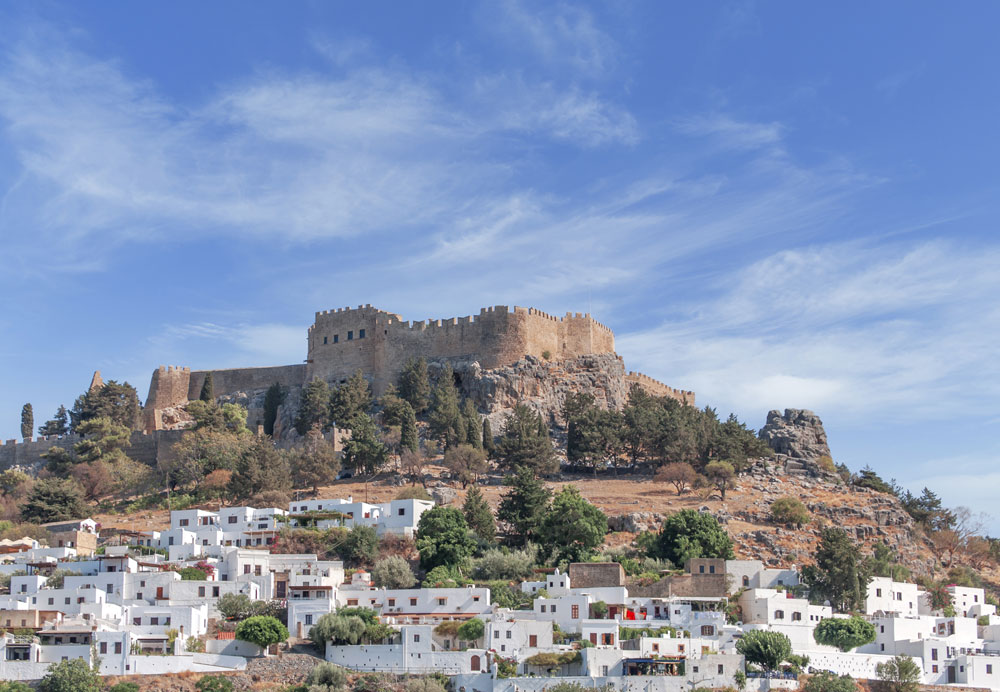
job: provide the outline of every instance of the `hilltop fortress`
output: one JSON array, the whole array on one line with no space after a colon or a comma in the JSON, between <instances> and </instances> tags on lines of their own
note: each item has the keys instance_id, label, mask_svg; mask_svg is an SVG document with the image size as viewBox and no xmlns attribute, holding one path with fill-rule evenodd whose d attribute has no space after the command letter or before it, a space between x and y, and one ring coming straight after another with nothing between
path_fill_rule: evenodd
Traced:
<instances>
[{"instance_id":1,"label":"hilltop fortress","mask_svg":"<svg viewBox=\"0 0 1000 692\"><path fill-rule=\"evenodd\" d=\"M272 367L193 371L189 368L161 367L153 373L145 408L145 429L149 432L172 427L172 413L199 396L207 373L211 372L216 398L259 392L276 383L295 391L317 378L336 385L360 370L370 381L376 396L395 380L408 359L422 356L430 362L447 361L455 368L458 378L476 363L479 371L513 366L526 358L552 364L605 353L618 360L624 381L638 384L656 396L670 396L693 406L694 392L673 389L640 373L626 373L615 353L614 333L587 314L569 313L559 318L532 308L497 306L482 309L478 315L448 319L410 322L395 314L365 305L317 312L307 334L307 357L303 364Z\"/></svg>"}]
</instances>

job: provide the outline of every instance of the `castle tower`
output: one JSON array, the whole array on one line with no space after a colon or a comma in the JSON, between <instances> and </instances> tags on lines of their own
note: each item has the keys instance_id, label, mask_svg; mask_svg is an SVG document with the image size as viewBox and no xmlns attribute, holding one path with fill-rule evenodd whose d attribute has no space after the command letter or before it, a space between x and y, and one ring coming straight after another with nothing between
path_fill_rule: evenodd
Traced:
<instances>
[{"instance_id":1,"label":"castle tower","mask_svg":"<svg viewBox=\"0 0 1000 692\"><path fill-rule=\"evenodd\" d=\"M104 384L101 374L99 370L94 372L91 383L89 387L88 392L94 392L103 388Z\"/></svg>"}]
</instances>

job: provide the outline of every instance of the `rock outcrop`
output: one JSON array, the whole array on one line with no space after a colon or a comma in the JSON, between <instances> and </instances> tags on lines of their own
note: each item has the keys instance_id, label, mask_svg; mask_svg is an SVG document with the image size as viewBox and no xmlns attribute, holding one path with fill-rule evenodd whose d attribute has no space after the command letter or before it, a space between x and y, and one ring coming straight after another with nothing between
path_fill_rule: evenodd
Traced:
<instances>
[{"instance_id":1,"label":"rock outcrop","mask_svg":"<svg viewBox=\"0 0 1000 692\"><path fill-rule=\"evenodd\" d=\"M487 370L482 369L476 362L454 368L464 395L470 397L480 411L488 417L495 435L499 433L506 415L519 403L526 405L540 413L549 425L561 429L565 424L562 413L566 396L573 393L590 393L598 406L610 409L620 409L626 404L632 383L626 380L626 372L622 359L615 354L607 353L551 361L531 356L527 356L513 365ZM436 364L430 363L432 375Z\"/></svg>"},{"instance_id":2,"label":"rock outcrop","mask_svg":"<svg viewBox=\"0 0 1000 692\"><path fill-rule=\"evenodd\" d=\"M758 433L759 438L766 442L776 453L793 459L813 461L822 457L831 455L822 421L813 411L799 409L785 409L784 414L775 409L768 413L765 425Z\"/></svg>"}]
</instances>

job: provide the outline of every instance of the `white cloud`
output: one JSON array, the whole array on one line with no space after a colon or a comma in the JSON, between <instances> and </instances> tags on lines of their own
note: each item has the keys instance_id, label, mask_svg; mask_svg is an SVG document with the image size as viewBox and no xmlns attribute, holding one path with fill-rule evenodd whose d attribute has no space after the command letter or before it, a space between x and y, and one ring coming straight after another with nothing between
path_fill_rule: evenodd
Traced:
<instances>
[{"instance_id":1,"label":"white cloud","mask_svg":"<svg viewBox=\"0 0 1000 692\"><path fill-rule=\"evenodd\" d=\"M985 411L1000 395L1000 369L994 357L994 340L1000 326L1000 308L993 299L1000 291L1000 250L994 247L966 248L946 243L932 242L908 246L894 245L875 248L857 242L781 252L747 267L704 302L685 305L686 317L618 338L619 350L652 375L679 387L695 389L702 402L747 413L788 406L819 409L842 420L862 420L877 411L881 420L942 419L968 416L970 411Z\"/></svg>"},{"instance_id":2,"label":"white cloud","mask_svg":"<svg viewBox=\"0 0 1000 692\"><path fill-rule=\"evenodd\" d=\"M517 0L508 0L500 5L499 12L489 14L489 27L507 36L518 50L527 49L552 66L567 66L572 69L581 77L592 77L601 76L616 64L619 46L608 34L599 28L593 14L584 9L561 3L548 5L534 3L529 8Z\"/></svg>"},{"instance_id":3,"label":"white cloud","mask_svg":"<svg viewBox=\"0 0 1000 692\"><path fill-rule=\"evenodd\" d=\"M306 326L275 323L254 324L250 323L239 323L227 325L210 322L199 322L165 326L161 333L149 339L153 351L161 360L173 358L180 363L191 363L190 355L194 353L215 353L213 357L226 359L220 362L210 363L198 362L197 369L214 367L241 367L279 365L301 362L306 352Z\"/></svg>"},{"instance_id":4,"label":"white cloud","mask_svg":"<svg viewBox=\"0 0 1000 692\"><path fill-rule=\"evenodd\" d=\"M774 146L782 142L783 126L778 122L760 123L737 120L725 114L713 113L678 118L675 122L677 130L688 135L710 138L724 148L739 150L751 150Z\"/></svg>"}]
</instances>

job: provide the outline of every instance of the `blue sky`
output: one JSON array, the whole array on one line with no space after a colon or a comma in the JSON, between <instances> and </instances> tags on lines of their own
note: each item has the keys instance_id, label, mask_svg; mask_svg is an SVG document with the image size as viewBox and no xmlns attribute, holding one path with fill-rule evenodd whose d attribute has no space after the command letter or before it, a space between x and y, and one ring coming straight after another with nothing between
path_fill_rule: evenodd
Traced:
<instances>
[{"instance_id":1,"label":"blue sky","mask_svg":"<svg viewBox=\"0 0 1000 692\"><path fill-rule=\"evenodd\" d=\"M39 3L0 6L0 400L0 436L16 437L22 403L32 401L39 423L84 390L94 369L146 390L151 370L163 363L203 368L294 363L305 355L305 330L316 310L368 302L416 320L465 315L491 304L525 304L553 313L588 310L614 329L625 362L759 428L769 408L812 407L825 420L835 459L857 469L867 465L915 490L929 484L953 504L990 512L1000 480L1000 372L995 355L1000 326L999 168L998 4L973 1L957 11L939 3L397 3Z\"/></svg>"}]
</instances>

